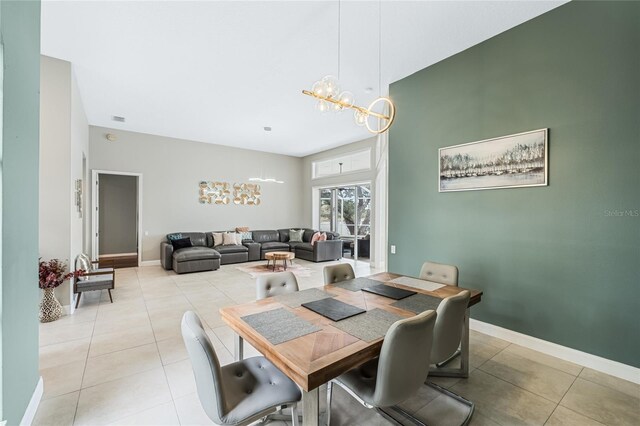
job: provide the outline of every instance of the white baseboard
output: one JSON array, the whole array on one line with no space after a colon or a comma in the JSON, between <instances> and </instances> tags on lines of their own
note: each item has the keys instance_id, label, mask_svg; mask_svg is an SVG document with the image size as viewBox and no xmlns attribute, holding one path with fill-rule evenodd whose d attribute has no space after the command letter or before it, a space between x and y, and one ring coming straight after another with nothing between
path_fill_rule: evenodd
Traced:
<instances>
[{"instance_id":1,"label":"white baseboard","mask_svg":"<svg viewBox=\"0 0 640 426\"><path fill-rule=\"evenodd\" d=\"M635 383L640 384L640 369L635 367L567 347L497 326L476 320L470 318L470 329L505 340L536 351L595 370Z\"/></svg>"},{"instance_id":2,"label":"white baseboard","mask_svg":"<svg viewBox=\"0 0 640 426\"><path fill-rule=\"evenodd\" d=\"M38 407L43 395L43 379L44 378L40 377L37 384L31 399L29 403L21 421L20 422L20 426L31 426L35 417Z\"/></svg>"},{"instance_id":3,"label":"white baseboard","mask_svg":"<svg viewBox=\"0 0 640 426\"><path fill-rule=\"evenodd\" d=\"M159 259L157 260L143 261L141 262L141 266L152 266L161 265L161 263Z\"/></svg>"}]
</instances>

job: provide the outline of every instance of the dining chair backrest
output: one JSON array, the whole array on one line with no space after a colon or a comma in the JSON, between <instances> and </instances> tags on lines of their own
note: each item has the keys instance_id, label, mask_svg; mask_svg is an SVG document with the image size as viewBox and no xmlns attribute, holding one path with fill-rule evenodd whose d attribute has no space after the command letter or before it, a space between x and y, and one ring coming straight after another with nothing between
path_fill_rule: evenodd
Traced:
<instances>
[{"instance_id":1,"label":"dining chair backrest","mask_svg":"<svg viewBox=\"0 0 640 426\"><path fill-rule=\"evenodd\" d=\"M224 395L224 390L221 385L222 379L220 364L212 344L206 333L198 316L193 311L186 311L183 316L181 324L182 335L193 368L198 394L202 407L211 420L219 424L225 423L220 419L227 413Z\"/></svg>"},{"instance_id":2,"label":"dining chair backrest","mask_svg":"<svg viewBox=\"0 0 640 426\"><path fill-rule=\"evenodd\" d=\"M431 351L433 338L433 331L437 315L435 311L429 310L415 316L395 322L386 333L378 361L377 377L373 399L375 406L384 407L395 405L415 395L427 376L430 363L429 359Z\"/></svg>"},{"instance_id":3,"label":"dining chair backrest","mask_svg":"<svg viewBox=\"0 0 640 426\"><path fill-rule=\"evenodd\" d=\"M438 363L447 359L458 350L461 341L464 317L470 298L470 293L467 289L455 295L445 298L439 305L437 309L437 317L434 329L434 337L430 360L432 364Z\"/></svg>"},{"instance_id":4,"label":"dining chair backrest","mask_svg":"<svg viewBox=\"0 0 640 426\"><path fill-rule=\"evenodd\" d=\"M343 263L345 264L340 264L325 266L323 270L324 278L324 283L325 285L337 283L355 278L355 274L351 265L347 263Z\"/></svg>"},{"instance_id":5,"label":"dining chair backrest","mask_svg":"<svg viewBox=\"0 0 640 426\"><path fill-rule=\"evenodd\" d=\"M427 261L422 266L420 273L419 278L430 281L453 286L458 286L458 270L457 266Z\"/></svg>"},{"instance_id":6,"label":"dining chair backrest","mask_svg":"<svg viewBox=\"0 0 640 426\"><path fill-rule=\"evenodd\" d=\"M259 300L266 298L283 294L295 292L299 290L298 282L295 276L292 272L286 271L284 272L272 273L259 276L256 280L256 298Z\"/></svg>"}]
</instances>

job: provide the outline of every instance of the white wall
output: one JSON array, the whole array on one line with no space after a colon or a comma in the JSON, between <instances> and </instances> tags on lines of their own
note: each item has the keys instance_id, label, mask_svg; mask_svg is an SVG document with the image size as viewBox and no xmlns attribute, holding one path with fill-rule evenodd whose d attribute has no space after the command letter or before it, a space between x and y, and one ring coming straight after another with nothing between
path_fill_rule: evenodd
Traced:
<instances>
[{"instance_id":1,"label":"white wall","mask_svg":"<svg viewBox=\"0 0 640 426\"><path fill-rule=\"evenodd\" d=\"M75 257L82 251L83 220L79 217L74 204L75 179L82 178L82 155L88 156L88 124L70 62L49 57L41 56L40 119L40 135L39 242L39 254L44 259L58 258L67 261L72 268ZM70 291L68 280L56 290L56 295L63 305L70 304Z\"/></svg>"},{"instance_id":2,"label":"white wall","mask_svg":"<svg viewBox=\"0 0 640 426\"><path fill-rule=\"evenodd\" d=\"M373 137L364 140L345 145L325 151L307 156L302 159L303 165L302 179L303 181L303 217L305 226L314 228L318 226L317 220L319 207L316 193L317 188L364 182L371 182L371 191L373 200L372 207L371 224L374 225L376 217L375 201L376 185L376 172L375 168L377 156L377 138ZM345 154L361 151L367 149L371 149L371 169L359 172L347 173L341 175L314 179L312 177L312 163L316 161L338 157ZM376 230L372 227L371 241L372 247L370 261L375 263L375 253L373 249L376 239Z\"/></svg>"},{"instance_id":3,"label":"white wall","mask_svg":"<svg viewBox=\"0 0 640 426\"><path fill-rule=\"evenodd\" d=\"M252 229L272 229L304 226L303 202L302 159L293 157L139 133L90 126L90 169L138 173L142 173L142 261L159 260L160 244L167 233L175 232L227 230L246 225ZM261 205L257 206L219 205L200 204L198 200L199 181L247 182L250 177L273 177L286 183L262 183ZM119 138L115 143L106 139L106 133L113 133Z\"/></svg>"}]
</instances>

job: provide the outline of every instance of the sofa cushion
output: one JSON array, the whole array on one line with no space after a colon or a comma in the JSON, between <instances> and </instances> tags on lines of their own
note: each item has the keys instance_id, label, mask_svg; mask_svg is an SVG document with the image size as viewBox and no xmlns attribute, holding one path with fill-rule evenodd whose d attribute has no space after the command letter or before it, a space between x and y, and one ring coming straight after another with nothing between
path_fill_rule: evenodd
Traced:
<instances>
[{"instance_id":1,"label":"sofa cushion","mask_svg":"<svg viewBox=\"0 0 640 426\"><path fill-rule=\"evenodd\" d=\"M246 246L242 245L220 245L213 248L221 254L240 253L244 252L248 252L249 250Z\"/></svg>"},{"instance_id":2,"label":"sofa cushion","mask_svg":"<svg viewBox=\"0 0 640 426\"><path fill-rule=\"evenodd\" d=\"M184 248L174 251L173 257L176 261L181 262L194 260L215 259L220 259L220 253L210 248L206 247L194 246L195 247Z\"/></svg>"},{"instance_id":3,"label":"sofa cushion","mask_svg":"<svg viewBox=\"0 0 640 426\"><path fill-rule=\"evenodd\" d=\"M291 241L287 244L289 244L291 250L293 251L295 248L296 247L300 245L306 244L308 243L300 242L291 242Z\"/></svg>"},{"instance_id":4,"label":"sofa cushion","mask_svg":"<svg viewBox=\"0 0 640 426\"><path fill-rule=\"evenodd\" d=\"M269 250L280 249L283 251L289 251L289 244L285 243L277 242L267 242L262 244L261 249L264 250Z\"/></svg>"},{"instance_id":5,"label":"sofa cushion","mask_svg":"<svg viewBox=\"0 0 640 426\"><path fill-rule=\"evenodd\" d=\"M297 230L291 229L289 232L289 242L303 242L303 235L305 231L303 230Z\"/></svg>"},{"instance_id":6,"label":"sofa cushion","mask_svg":"<svg viewBox=\"0 0 640 426\"><path fill-rule=\"evenodd\" d=\"M275 242L279 242L280 240L279 232L276 230L258 230L253 232L253 241L260 243Z\"/></svg>"},{"instance_id":7,"label":"sofa cushion","mask_svg":"<svg viewBox=\"0 0 640 426\"><path fill-rule=\"evenodd\" d=\"M175 238L175 235L181 234L181 238L190 238L193 246L197 246L206 247L207 245L207 238L205 232L182 232L178 233L167 234L167 238L170 242L169 235L172 235L172 238Z\"/></svg>"},{"instance_id":8,"label":"sofa cushion","mask_svg":"<svg viewBox=\"0 0 640 426\"><path fill-rule=\"evenodd\" d=\"M316 231L312 229L305 229L304 232L302 240L305 242L309 242L310 243L313 236L313 235Z\"/></svg>"},{"instance_id":9,"label":"sofa cushion","mask_svg":"<svg viewBox=\"0 0 640 426\"><path fill-rule=\"evenodd\" d=\"M171 239L169 240L174 250L178 250L184 248L188 248L193 246L192 242L191 242L190 238L180 238L178 239Z\"/></svg>"},{"instance_id":10,"label":"sofa cushion","mask_svg":"<svg viewBox=\"0 0 640 426\"><path fill-rule=\"evenodd\" d=\"M313 245L310 243L306 243L300 243L294 247L296 248L294 249L298 250L313 251Z\"/></svg>"}]
</instances>

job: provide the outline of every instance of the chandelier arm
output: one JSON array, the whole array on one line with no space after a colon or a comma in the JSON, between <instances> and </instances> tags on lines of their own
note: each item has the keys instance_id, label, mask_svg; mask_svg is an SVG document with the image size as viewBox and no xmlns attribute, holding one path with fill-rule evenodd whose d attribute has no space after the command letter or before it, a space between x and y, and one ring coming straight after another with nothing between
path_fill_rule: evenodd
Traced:
<instances>
[{"instance_id":1,"label":"chandelier arm","mask_svg":"<svg viewBox=\"0 0 640 426\"><path fill-rule=\"evenodd\" d=\"M318 95L311 91L306 90L302 90L302 93L308 96L342 106L344 108L356 110L364 114L370 115L377 118L387 120L391 120L391 117L370 110L366 108L355 105L350 105L342 102L333 98Z\"/></svg>"}]
</instances>

